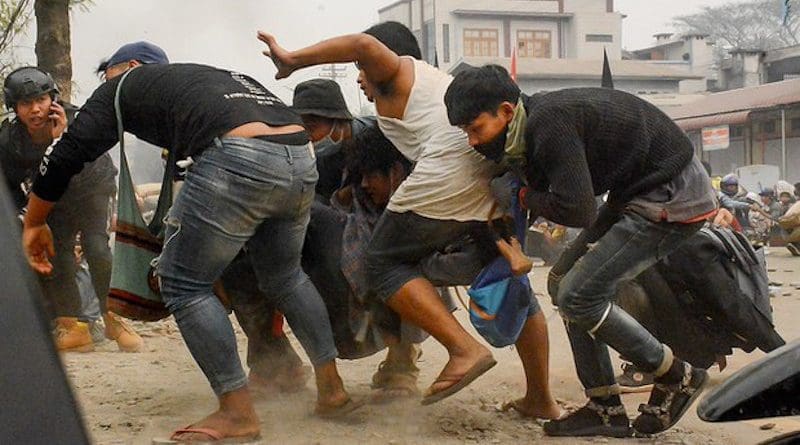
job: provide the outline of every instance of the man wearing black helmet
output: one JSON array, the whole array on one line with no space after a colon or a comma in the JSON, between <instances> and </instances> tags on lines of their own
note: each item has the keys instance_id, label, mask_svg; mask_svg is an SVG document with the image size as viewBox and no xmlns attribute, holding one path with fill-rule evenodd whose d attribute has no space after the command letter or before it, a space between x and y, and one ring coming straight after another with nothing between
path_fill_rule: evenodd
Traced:
<instances>
[{"instance_id":1,"label":"man wearing black helmet","mask_svg":"<svg viewBox=\"0 0 800 445\"><path fill-rule=\"evenodd\" d=\"M140 351L143 340L117 316L107 311L105 303L110 280L111 260L107 231L109 202L115 191L116 170L109 156L105 155L90 164L73 179L65 196L49 217L58 254L54 259L54 274L42 278L42 287L51 311L56 320L56 346L59 351L92 351L94 346L87 324L77 320L80 313L80 296L75 278L76 268L73 252L76 236L81 233L81 245L92 275L92 283L99 300L106 327L106 337L116 340L120 349L127 352ZM18 209L23 210L27 204L27 192L46 149L61 136L67 125L74 117L76 108L69 104L59 105L57 85L49 74L35 67L22 67L9 74L4 83L5 105L15 112L16 118L4 122L0 128L0 163Z\"/></svg>"}]
</instances>

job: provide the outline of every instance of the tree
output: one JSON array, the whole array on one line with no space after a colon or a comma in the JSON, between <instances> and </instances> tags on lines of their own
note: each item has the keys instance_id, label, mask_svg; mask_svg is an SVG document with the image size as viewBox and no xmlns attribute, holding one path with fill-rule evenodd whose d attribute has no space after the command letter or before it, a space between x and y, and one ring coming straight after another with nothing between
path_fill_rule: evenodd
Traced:
<instances>
[{"instance_id":1,"label":"tree","mask_svg":"<svg viewBox=\"0 0 800 445\"><path fill-rule=\"evenodd\" d=\"M784 0L752 0L743 2L739 1L713 7L705 6L696 14L673 17L674 24L681 32L706 34L716 41L717 59L722 58L732 49L753 49L766 50L800 44L800 0L790 0L792 14L787 17L784 25Z\"/></svg>"},{"instance_id":2,"label":"tree","mask_svg":"<svg viewBox=\"0 0 800 445\"><path fill-rule=\"evenodd\" d=\"M35 0L34 8L37 26L37 35L35 47L35 51L39 68L51 74L59 88L62 98L68 102L71 97L71 88L72 70L69 10L70 0Z\"/></svg>"},{"instance_id":3,"label":"tree","mask_svg":"<svg viewBox=\"0 0 800 445\"><path fill-rule=\"evenodd\" d=\"M24 29L30 19L29 0L0 0L0 77L5 77L5 73L15 64L15 60L13 56L13 42L18 33Z\"/></svg>"},{"instance_id":4,"label":"tree","mask_svg":"<svg viewBox=\"0 0 800 445\"><path fill-rule=\"evenodd\" d=\"M0 83L4 80L6 74L18 64L14 52L18 49L14 44L15 39L28 25L33 14L35 14L37 27L35 50L38 67L52 74L61 92L63 98L68 101L71 96L72 65L71 60L70 18L69 14L71 7L78 6L86 10L93 0L0 0Z\"/></svg>"}]
</instances>

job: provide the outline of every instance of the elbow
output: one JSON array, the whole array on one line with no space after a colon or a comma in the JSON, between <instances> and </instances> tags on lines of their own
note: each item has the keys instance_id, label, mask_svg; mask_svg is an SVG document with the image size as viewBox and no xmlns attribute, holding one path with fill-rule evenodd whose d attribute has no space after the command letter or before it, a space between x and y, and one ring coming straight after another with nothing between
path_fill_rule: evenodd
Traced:
<instances>
[{"instance_id":1,"label":"elbow","mask_svg":"<svg viewBox=\"0 0 800 445\"><path fill-rule=\"evenodd\" d=\"M593 196L590 195L579 200L572 201L563 208L565 215L568 215L568 220L563 224L571 227L586 228L592 226L597 218L597 207Z\"/></svg>"},{"instance_id":2,"label":"elbow","mask_svg":"<svg viewBox=\"0 0 800 445\"><path fill-rule=\"evenodd\" d=\"M362 33L357 35L353 44L353 50L355 53L357 62L369 57L372 54L379 50L383 44L375 37L369 34Z\"/></svg>"}]
</instances>

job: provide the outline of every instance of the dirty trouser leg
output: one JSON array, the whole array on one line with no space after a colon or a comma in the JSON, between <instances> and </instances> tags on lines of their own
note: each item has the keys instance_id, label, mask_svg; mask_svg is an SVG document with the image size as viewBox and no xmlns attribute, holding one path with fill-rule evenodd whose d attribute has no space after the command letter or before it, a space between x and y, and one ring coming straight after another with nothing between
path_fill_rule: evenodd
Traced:
<instances>
[{"instance_id":1,"label":"dirty trouser leg","mask_svg":"<svg viewBox=\"0 0 800 445\"><path fill-rule=\"evenodd\" d=\"M220 395L242 388L247 381L237 354L235 337L226 310L212 292L212 284L241 249L247 241L257 236L257 230L268 220L294 215L305 205L302 189L309 186L312 190L317 174L305 174L315 168L308 146L292 146L253 139L231 138L215 141L215 145L207 149L193 166L169 215L165 246L158 265L162 294L168 307L175 317L188 348L208 379L216 394ZM285 242L288 249L295 249L298 257L300 248L284 232L277 232L276 243ZM286 278L283 267L272 271L256 267L256 272L265 275L275 272Z\"/></svg>"},{"instance_id":2,"label":"dirty trouser leg","mask_svg":"<svg viewBox=\"0 0 800 445\"><path fill-rule=\"evenodd\" d=\"M107 309L107 298L110 286L112 262L112 254L109 245L108 225L109 221L109 205L110 195L96 194L88 197L84 203L81 219L78 223L81 234L81 244L84 255L88 264L92 279L92 283L99 302L101 313L105 313Z\"/></svg>"},{"instance_id":3,"label":"dirty trouser leg","mask_svg":"<svg viewBox=\"0 0 800 445\"><path fill-rule=\"evenodd\" d=\"M618 284L623 281L632 279L670 253L686 239L699 229L699 224L654 223L632 212L627 212L575 265L561 282L557 302L563 317L567 320L568 332L579 377L589 396L601 396L617 392L606 344L612 347L642 370L659 374L667 370L672 361L671 351L654 337L634 319L617 306L612 303Z\"/></svg>"}]
</instances>

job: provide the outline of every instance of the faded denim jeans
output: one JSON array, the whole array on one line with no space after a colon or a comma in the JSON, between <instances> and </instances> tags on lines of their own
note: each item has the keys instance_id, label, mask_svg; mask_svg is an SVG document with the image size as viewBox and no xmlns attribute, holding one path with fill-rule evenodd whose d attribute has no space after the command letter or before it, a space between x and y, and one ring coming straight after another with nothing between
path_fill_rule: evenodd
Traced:
<instances>
[{"instance_id":1,"label":"faded denim jeans","mask_svg":"<svg viewBox=\"0 0 800 445\"><path fill-rule=\"evenodd\" d=\"M259 139L220 138L195 161L168 216L164 248L158 264L162 295L170 311L174 315L189 350L208 379L216 394L221 395L243 387L247 382L237 351L236 339L226 311L212 291L212 285L243 247L247 249L261 290L286 317L313 364L318 365L334 359L337 355L326 308L320 296L300 266L300 255L318 174L310 145L297 146L280 144Z\"/></svg>"},{"instance_id":2,"label":"faded denim jeans","mask_svg":"<svg viewBox=\"0 0 800 445\"><path fill-rule=\"evenodd\" d=\"M573 267L564 277L560 284L557 299L558 306L566 325L578 376L589 397L605 397L619 392L607 346L610 346L643 371L663 374L672 363L672 352L644 328L639 322L613 303L618 285L622 282L632 279L671 253L700 228L702 223L687 224L650 221L635 213L626 211L621 218Z\"/></svg>"}]
</instances>

